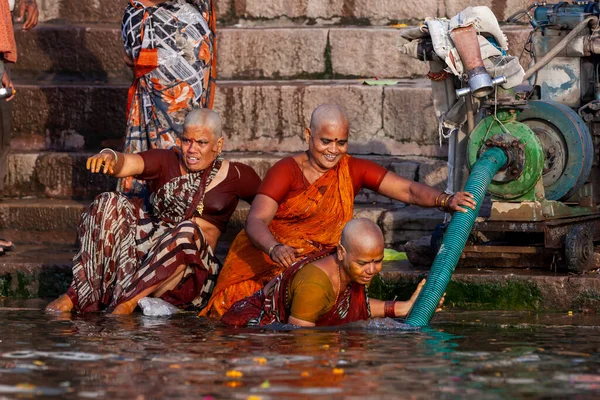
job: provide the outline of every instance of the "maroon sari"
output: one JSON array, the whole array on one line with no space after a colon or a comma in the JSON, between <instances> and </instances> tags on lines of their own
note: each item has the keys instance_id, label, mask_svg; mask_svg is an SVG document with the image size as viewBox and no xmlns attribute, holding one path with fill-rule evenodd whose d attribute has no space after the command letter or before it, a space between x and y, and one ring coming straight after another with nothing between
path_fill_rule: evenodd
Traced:
<instances>
[{"instance_id":1,"label":"maroon sari","mask_svg":"<svg viewBox=\"0 0 600 400\"><path fill-rule=\"evenodd\" d=\"M226 324L239 327L244 326L263 326L274 323L287 323L290 313L292 300L289 296L289 289L296 274L306 265L331 254L331 249L311 257L306 258L297 262L275 278L263 289L244 299L237 302L223 315L222 320ZM339 296L332 309L315 321L315 326L335 326L362 320L370 319L370 311L368 299L366 292L366 286L353 281Z\"/></svg>"}]
</instances>

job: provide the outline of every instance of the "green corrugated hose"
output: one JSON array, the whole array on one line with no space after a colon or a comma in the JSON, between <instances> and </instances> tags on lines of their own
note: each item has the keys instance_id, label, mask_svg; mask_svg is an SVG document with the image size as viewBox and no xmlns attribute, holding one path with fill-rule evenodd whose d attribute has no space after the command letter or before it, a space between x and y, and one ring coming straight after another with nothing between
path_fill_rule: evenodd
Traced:
<instances>
[{"instance_id":1,"label":"green corrugated hose","mask_svg":"<svg viewBox=\"0 0 600 400\"><path fill-rule=\"evenodd\" d=\"M452 275L472 229L488 187L498 170L507 163L507 158L503 150L496 148L491 148L480 157L474 165L464 190L473 194L477 205L475 210L468 209L467 213L455 212L444 236L442 244L437 254L424 287L418 297L405 323L416 327L420 327L428 325L451 279Z\"/></svg>"}]
</instances>

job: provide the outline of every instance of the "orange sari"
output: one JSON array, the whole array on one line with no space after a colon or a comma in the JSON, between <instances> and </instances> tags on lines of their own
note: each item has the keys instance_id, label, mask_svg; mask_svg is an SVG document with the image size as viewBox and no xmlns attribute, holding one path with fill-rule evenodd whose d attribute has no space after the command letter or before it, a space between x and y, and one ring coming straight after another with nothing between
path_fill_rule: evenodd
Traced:
<instances>
[{"instance_id":1,"label":"orange sari","mask_svg":"<svg viewBox=\"0 0 600 400\"><path fill-rule=\"evenodd\" d=\"M279 242L297 249L302 249L299 258L336 246L340 239L343 227L353 216L354 191L348 163L349 156L344 156L337 165L322 176L299 195L285 200L280 204L277 212L269 227L275 239ZM255 293L274 277L283 271L283 267L276 264L264 253L252 245L245 231L241 231L232 244L207 307L198 315L220 318L236 302Z\"/></svg>"},{"instance_id":2,"label":"orange sari","mask_svg":"<svg viewBox=\"0 0 600 400\"><path fill-rule=\"evenodd\" d=\"M1 62L3 56L4 61L14 63L17 61L17 53L11 14L9 7L8 1L0 1L0 57Z\"/></svg>"}]
</instances>

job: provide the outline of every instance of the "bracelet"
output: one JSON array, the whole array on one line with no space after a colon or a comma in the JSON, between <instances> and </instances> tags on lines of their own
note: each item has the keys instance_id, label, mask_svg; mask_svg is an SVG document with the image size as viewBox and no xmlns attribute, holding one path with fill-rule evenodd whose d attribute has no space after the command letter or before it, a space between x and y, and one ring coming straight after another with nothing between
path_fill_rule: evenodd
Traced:
<instances>
[{"instance_id":1,"label":"bracelet","mask_svg":"<svg viewBox=\"0 0 600 400\"><path fill-rule=\"evenodd\" d=\"M449 203L450 198L454 196L449 194L444 193L445 195L446 196L442 199L438 208L441 211L449 211L447 207Z\"/></svg>"},{"instance_id":2,"label":"bracelet","mask_svg":"<svg viewBox=\"0 0 600 400\"><path fill-rule=\"evenodd\" d=\"M273 245L269 248L268 253L269 258L273 259L272 258L271 255L273 251L276 247L283 246L283 244L281 243L277 243Z\"/></svg>"},{"instance_id":3,"label":"bracelet","mask_svg":"<svg viewBox=\"0 0 600 400\"><path fill-rule=\"evenodd\" d=\"M435 198L434 206L435 204L435 207L439 207L441 205L438 202L439 198L446 193L442 192Z\"/></svg>"},{"instance_id":4,"label":"bracelet","mask_svg":"<svg viewBox=\"0 0 600 400\"><path fill-rule=\"evenodd\" d=\"M452 211L449 208L450 201L454 196L453 194L448 196L444 205L444 210L448 212Z\"/></svg>"},{"instance_id":5,"label":"bracelet","mask_svg":"<svg viewBox=\"0 0 600 400\"><path fill-rule=\"evenodd\" d=\"M98 153L100 154L104 153L106 151L110 151L113 155L115 160L115 164L119 163L118 162L118 156L116 152L112 149L108 148L104 148Z\"/></svg>"},{"instance_id":6,"label":"bracelet","mask_svg":"<svg viewBox=\"0 0 600 400\"><path fill-rule=\"evenodd\" d=\"M384 317L392 318L396 318L395 307L395 301L385 301L384 304Z\"/></svg>"}]
</instances>

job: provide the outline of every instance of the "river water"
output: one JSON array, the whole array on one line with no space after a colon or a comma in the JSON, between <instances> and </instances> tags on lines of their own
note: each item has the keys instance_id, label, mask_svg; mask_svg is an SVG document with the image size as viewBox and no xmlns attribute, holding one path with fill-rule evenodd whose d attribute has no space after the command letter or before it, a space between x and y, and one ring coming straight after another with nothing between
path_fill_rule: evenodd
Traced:
<instances>
[{"instance_id":1,"label":"river water","mask_svg":"<svg viewBox=\"0 0 600 400\"><path fill-rule=\"evenodd\" d=\"M0 398L121 399L268 399L291 398L329 399L333 398L362 399L368 398L411 399L517 399L545 398L600 399L600 318L595 315L541 314L509 312L472 312L444 311L436 316L431 326L421 331L402 330L402 325L390 319L350 325L334 330L234 329L188 314L163 317L93 315L59 316L47 315L40 309L44 302L6 303L0 309Z\"/></svg>"}]
</instances>

